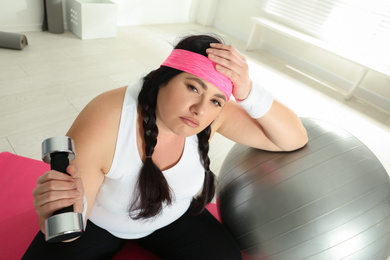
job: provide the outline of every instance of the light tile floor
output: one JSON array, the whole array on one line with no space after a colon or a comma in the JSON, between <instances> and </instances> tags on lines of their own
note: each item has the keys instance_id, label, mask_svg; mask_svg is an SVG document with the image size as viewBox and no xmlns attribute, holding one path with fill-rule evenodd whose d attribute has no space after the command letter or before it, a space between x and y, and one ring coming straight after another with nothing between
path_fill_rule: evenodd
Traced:
<instances>
[{"instance_id":1,"label":"light tile floor","mask_svg":"<svg viewBox=\"0 0 390 260\"><path fill-rule=\"evenodd\" d=\"M105 91L136 82L139 78L158 66L170 52L174 43L184 34L217 33L224 38L227 43L232 44L246 56L250 65L252 78L263 81L266 87L274 94L275 98L283 102L298 113L298 115L322 119L338 125L355 135L370 148L390 173L390 115L355 98L344 102L342 94L299 74L288 68L284 62L262 51L244 52L245 43L215 29L194 24L175 24L173 25L156 25L125 27L119 27L117 37L108 39L80 40L69 31L58 35L45 32L26 32L29 44L23 51L0 49L0 151L7 151L23 156L40 159L41 142L50 136L64 135L77 115L92 98ZM218 135L212 141L210 155L212 162L212 169L217 173L225 155L233 143Z\"/></svg>"}]
</instances>

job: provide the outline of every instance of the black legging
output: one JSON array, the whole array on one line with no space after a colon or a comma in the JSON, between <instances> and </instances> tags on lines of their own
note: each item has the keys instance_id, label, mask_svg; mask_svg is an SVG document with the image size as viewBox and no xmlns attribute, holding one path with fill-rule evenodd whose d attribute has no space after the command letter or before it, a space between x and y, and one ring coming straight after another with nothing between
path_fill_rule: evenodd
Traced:
<instances>
[{"instance_id":1,"label":"black legging","mask_svg":"<svg viewBox=\"0 0 390 260\"><path fill-rule=\"evenodd\" d=\"M199 216L194 216L188 211L180 218L173 223L157 231L146 237L136 240L140 245L164 259L173 260L177 259L212 260L232 260L241 259L241 252L236 242L228 231L206 210ZM22 258L23 260L36 259L44 260L47 259L109 259L115 255L125 244L126 240L115 237L105 230L88 221L86 231L82 236L73 242L65 243L49 243L45 242L43 233L39 232ZM128 259L132 259L130 255Z\"/></svg>"}]
</instances>

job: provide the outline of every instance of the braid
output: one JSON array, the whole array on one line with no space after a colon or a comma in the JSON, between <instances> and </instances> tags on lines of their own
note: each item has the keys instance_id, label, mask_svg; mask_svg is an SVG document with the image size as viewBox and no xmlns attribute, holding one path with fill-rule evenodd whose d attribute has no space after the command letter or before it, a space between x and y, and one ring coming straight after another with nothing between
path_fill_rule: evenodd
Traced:
<instances>
[{"instance_id":1,"label":"braid","mask_svg":"<svg viewBox=\"0 0 390 260\"><path fill-rule=\"evenodd\" d=\"M144 131L145 149L146 154L147 158L151 158L154 152L154 149L157 143L158 129L156 122L155 108L140 102L142 117L143 115L143 127Z\"/></svg>"},{"instance_id":2,"label":"braid","mask_svg":"<svg viewBox=\"0 0 390 260\"><path fill-rule=\"evenodd\" d=\"M156 122L156 116L155 112L158 92L160 85L154 81L155 77L161 79L162 75L167 75L171 76L180 73L179 71L170 69L159 70L153 71L145 77L143 86L138 97L138 102L140 106L143 119L143 126L145 146L146 158L145 162L142 167L138 178L136 195L129 208L129 214L132 219L150 218L157 215L161 212L164 201L168 205L172 203L172 198L169 186L162 172L155 164L152 159L155 147L157 143L158 129ZM134 216L131 212L138 209L138 213Z\"/></svg>"},{"instance_id":3,"label":"braid","mask_svg":"<svg viewBox=\"0 0 390 260\"><path fill-rule=\"evenodd\" d=\"M209 169L210 164L210 160L208 155L209 147L209 140L211 132L211 126L209 126L198 134L198 144L202 162L205 170L205 175L203 187L201 194L196 198L194 198L191 204L191 210L194 215L198 215L202 213L206 205L211 202L215 194L215 176L213 172Z\"/></svg>"}]
</instances>

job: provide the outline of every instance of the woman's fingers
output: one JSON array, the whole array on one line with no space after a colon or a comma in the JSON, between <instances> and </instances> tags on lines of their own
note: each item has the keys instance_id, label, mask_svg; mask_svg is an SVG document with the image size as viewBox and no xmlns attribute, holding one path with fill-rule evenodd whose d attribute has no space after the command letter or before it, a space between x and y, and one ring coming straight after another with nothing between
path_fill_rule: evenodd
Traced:
<instances>
[{"instance_id":1,"label":"woman's fingers","mask_svg":"<svg viewBox=\"0 0 390 260\"><path fill-rule=\"evenodd\" d=\"M70 192L66 191L64 192L53 192L47 193L37 196L34 200L34 206L38 214L39 215L46 219L47 218L53 215L54 212L60 209L70 206L74 204L78 196L78 194L74 192Z\"/></svg>"},{"instance_id":2,"label":"woman's fingers","mask_svg":"<svg viewBox=\"0 0 390 260\"><path fill-rule=\"evenodd\" d=\"M58 172L59 171L50 170L52 171L49 171L44 174L37 179L37 185L42 184L48 181L54 180L65 181L72 181L73 179L72 177L66 174Z\"/></svg>"},{"instance_id":3,"label":"woman's fingers","mask_svg":"<svg viewBox=\"0 0 390 260\"><path fill-rule=\"evenodd\" d=\"M33 191L33 193L34 197L39 195L40 194L46 193L50 191L76 189L76 184L73 178L72 177L65 174L54 171L50 171L45 173L45 174L38 178L37 183L37 185Z\"/></svg>"},{"instance_id":4,"label":"woman's fingers","mask_svg":"<svg viewBox=\"0 0 390 260\"><path fill-rule=\"evenodd\" d=\"M233 71L237 73L238 72L243 69L245 69L246 63L245 61L241 59L238 55L232 52L227 50L215 49L208 49L207 51L209 59L218 64Z\"/></svg>"},{"instance_id":5,"label":"woman's fingers","mask_svg":"<svg viewBox=\"0 0 390 260\"><path fill-rule=\"evenodd\" d=\"M65 204L68 206L73 204L80 194L77 190L68 190L64 191L52 191L44 193L37 195L35 201L34 199L34 204L38 211L38 208L47 207L52 210L61 208L62 205Z\"/></svg>"},{"instance_id":6,"label":"woman's fingers","mask_svg":"<svg viewBox=\"0 0 390 260\"><path fill-rule=\"evenodd\" d=\"M233 47L234 46L224 44L216 43L211 43L210 46L212 51L215 51L215 54L217 54L221 56L225 56L227 58L234 59L238 59L238 61L244 61L246 60L245 56L244 56Z\"/></svg>"},{"instance_id":7,"label":"woman's fingers","mask_svg":"<svg viewBox=\"0 0 390 260\"><path fill-rule=\"evenodd\" d=\"M76 186L77 192L78 190L80 194L79 195L75 200L74 207L74 212L79 212L79 213L83 212L83 206L84 189L81 177L80 177L78 169L73 165L69 165L71 166L68 166L67 171L72 177L74 180Z\"/></svg>"},{"instance_id":8,"label":"woman's fingers","mask_svg":"<svg viewBox=\"0 0 390 260\"><path fill-rule=\"evenodd\" d=\"M76 198L81 195L80 194L80 193L77 189L76 185L73 183L70 184L66 183L52 184L52 182L45 184L41 186L33 192L36 199L37 200L38 200L40 205L42 205L48 203L52 201L56 201L62 199L72 198ZM55 187L54 189L51 187Z\"/></svg>"},{"instance_id":9,"label":"woman's fingers","mask_svg":"<svg viewBox=\"0 0 390 260\"><path fill-rule=\"evenodd\" d=\"M221 73L228 77L232 82L234 87L233 90L233 94L236 99L243 100L248 96L251 89L251 81L249 77L249 68L247 63L245 57L241 54L232 46L223 44L214 43L210 44L210 48L206 50L208 54L209 59L216 63L216 69Z\"/></svg>"},{"instance_id":10,"label":"woman's fingers","mask_svg":"<svg viewBox=\"0 0 390 260\"><path fill-rule=\"evenodd\" d=\"M55 171L49 171L37 179L37 185L33 191L34 199L34 205L38 214L46 218L52 215L55 211L74 204L77 211L75 212L81 212L82 208L82 200L84 192L81 179L79 176L77 168L73 166L69 166L67 171L70 175Z\"/></svg>"}]
</instances>

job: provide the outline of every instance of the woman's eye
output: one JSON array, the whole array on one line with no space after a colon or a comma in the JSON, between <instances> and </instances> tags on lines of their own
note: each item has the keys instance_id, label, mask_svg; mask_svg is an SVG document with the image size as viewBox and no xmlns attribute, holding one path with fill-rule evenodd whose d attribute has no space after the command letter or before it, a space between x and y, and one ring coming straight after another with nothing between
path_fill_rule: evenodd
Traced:
<instances>
[{"instance_id":1,"label":"woman's eye","mask_svg":"<svg viewBox=\"0 0 390 260\"><path fill-rule=\"evenodd\" d=\"M195 87L191 85L188 85L188 88L193 91L197 93L198 91L199 90Z\"/></svg>"},{"instance_id":2,"label":"woman's eye","mask_svg":"<svg viewBox=\"0 0 390 260\"><path fill-rule=\"evenodd\" d=\"M217 100L212 100L213 104L216 106L222 107L221 103Z\"/></svg>"}]
</instances>

